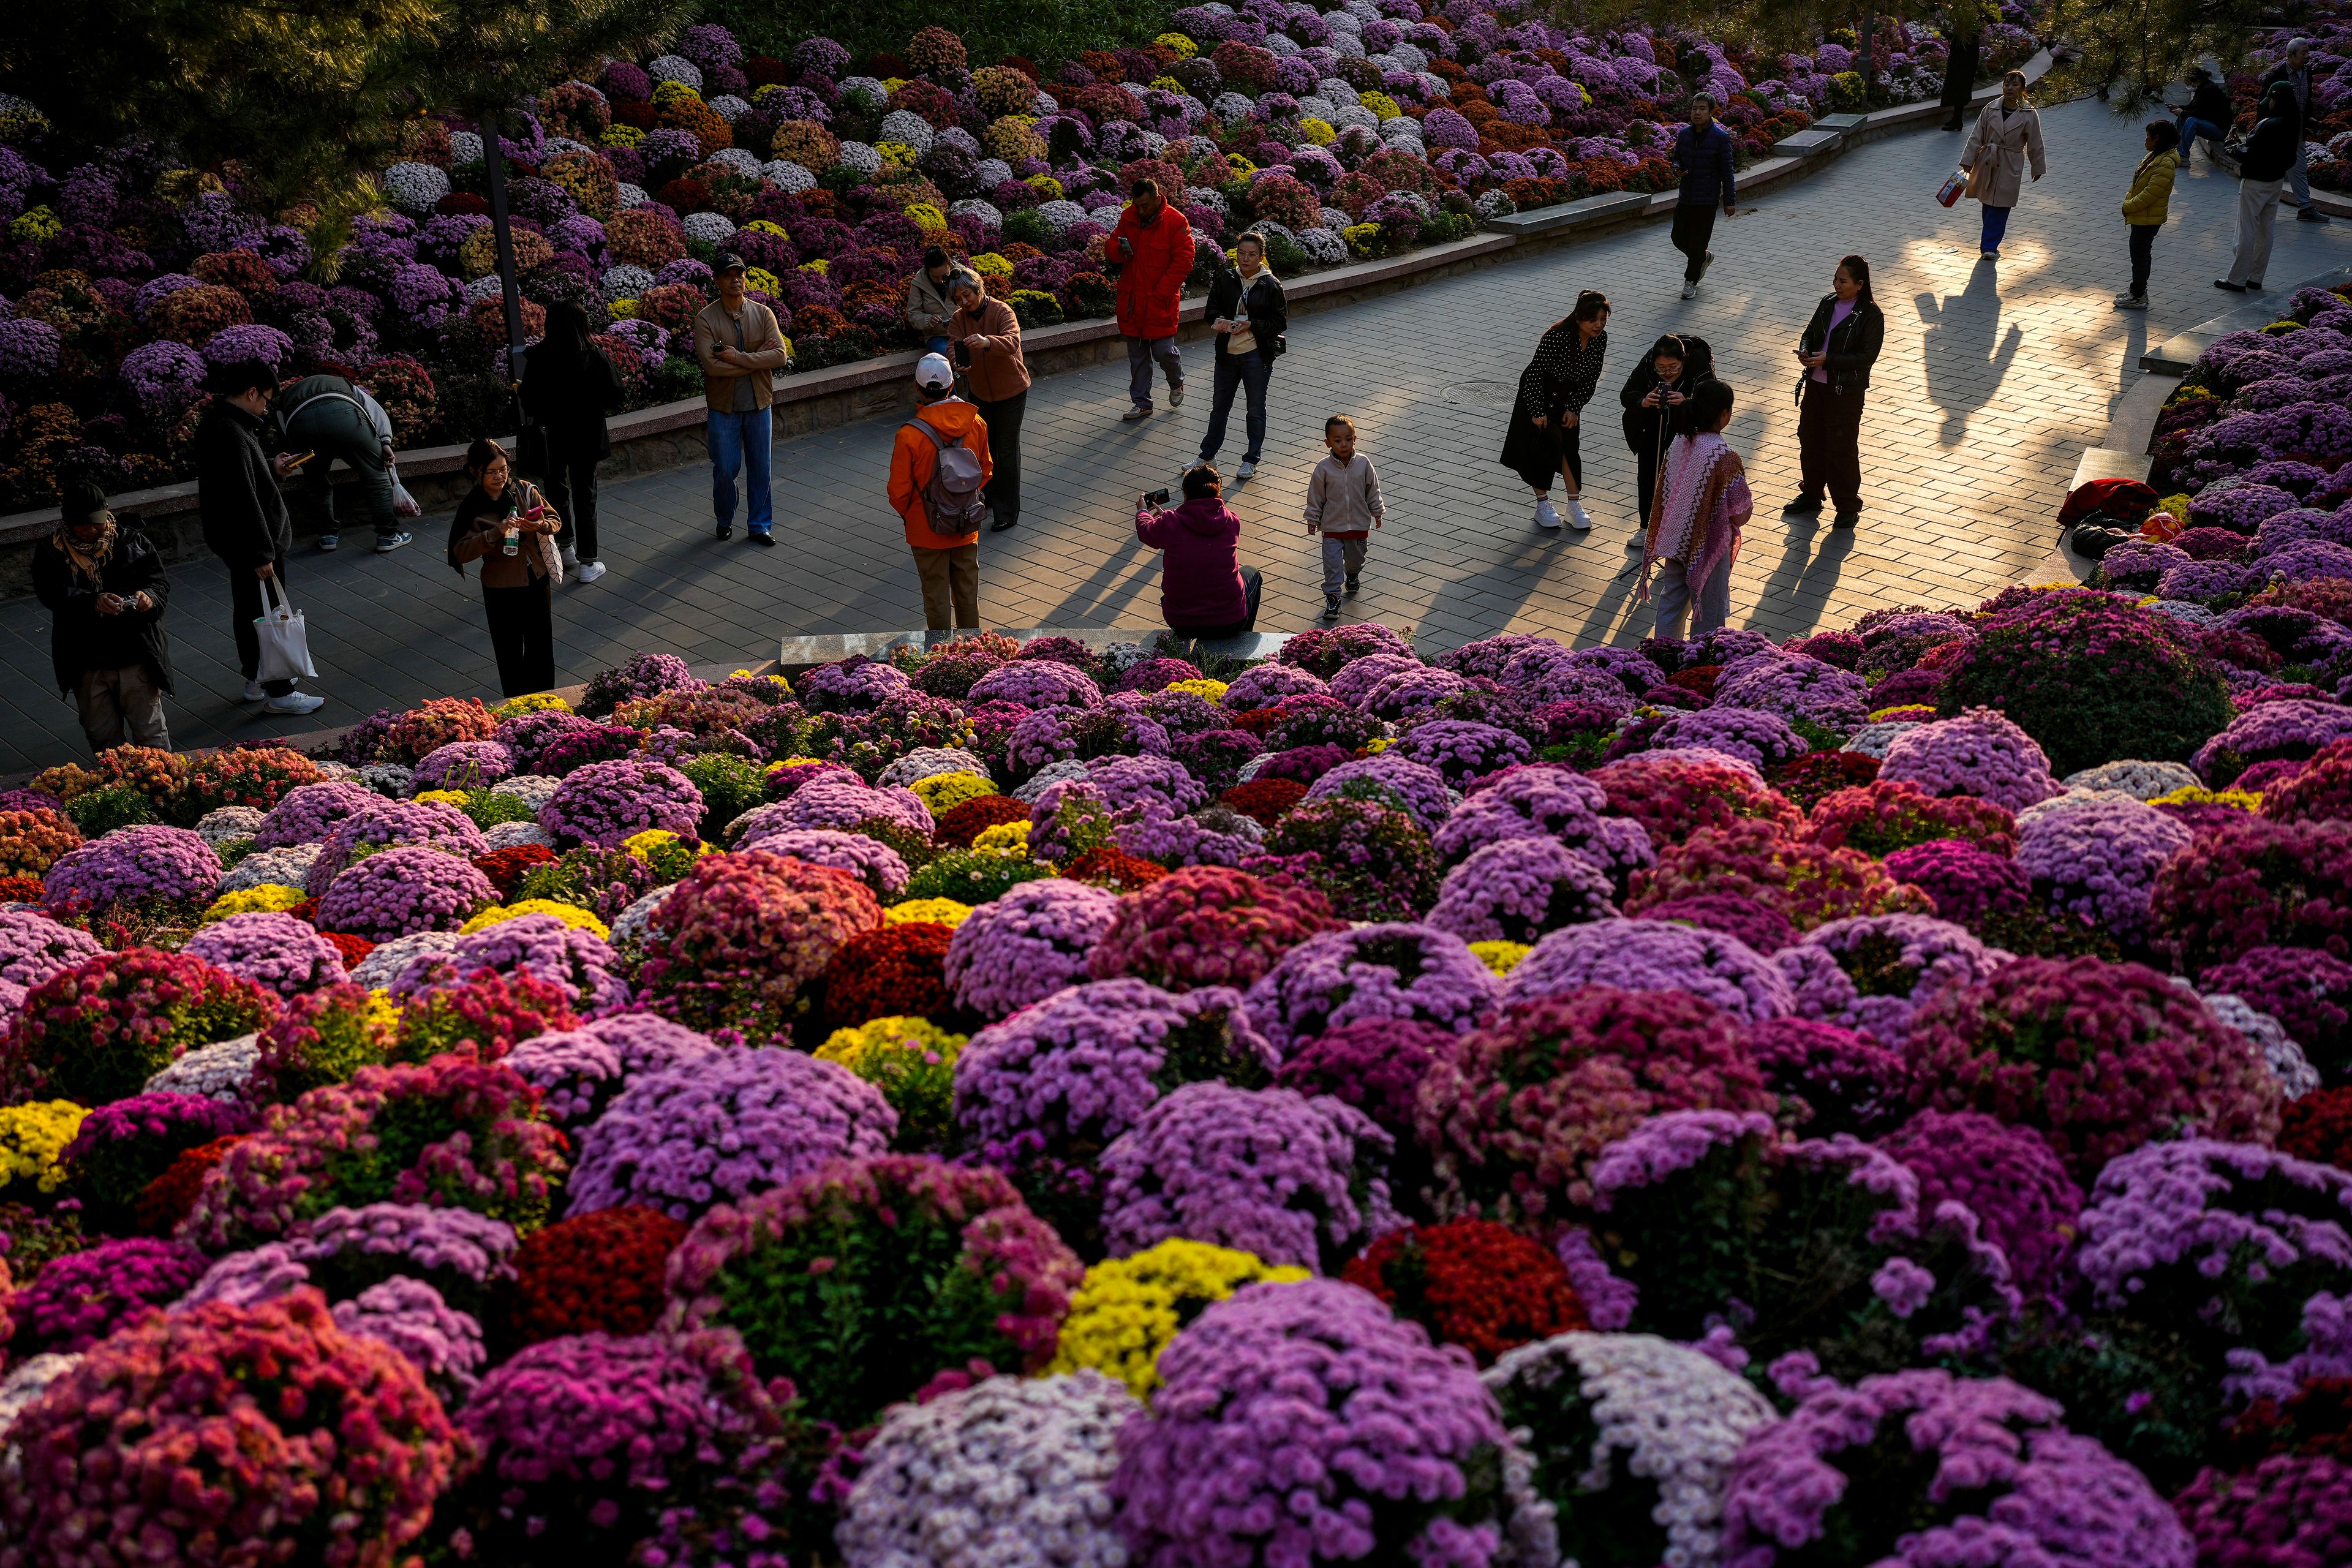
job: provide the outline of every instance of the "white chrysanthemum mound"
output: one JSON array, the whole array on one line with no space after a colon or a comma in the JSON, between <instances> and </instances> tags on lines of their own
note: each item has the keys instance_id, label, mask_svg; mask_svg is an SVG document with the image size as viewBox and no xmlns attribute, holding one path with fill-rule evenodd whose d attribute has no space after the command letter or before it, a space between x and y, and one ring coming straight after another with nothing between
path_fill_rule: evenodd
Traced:
<instances>
[{"instance_id":1,"label":"white chrysanthemum mound","mask_svg":"<svg viewBox=\"0 0 2352 1568\"><path fill-rule=\"evenodd\" d=\"M908 786L927 778L952 773L970 773L986 780L990 775L986 762L962 748L919 747L912 750L888 765L878 777L879 787Z\"/></svg>"},{"instance_id":2,"label":"white chrysanthemum mound","mask_svg":"<svg viewBox=\"0 0 2352 1568\"><path fill-rule=\"evenodd\" d=\"M194 830L209 845L217 847L236 838L249 838L259 829L264 813L250 806L230 805L216 808L207 813L195 824Z\"/></svg>"},{"instance_id":3,"label":"white chrysanthemum mound","mask_svg":"<svg viewBox=\"0 0 2352 1568\"><path fill-rule=\"evenodd\" d=\"M491 786L492 793L511 795L520 800L535 811L545 805L561 786L562 780L537 774L517 774L502 780Z\"/></svg>"},{"instance_id":4,"label":"white chrysanthemum mound","mask_svg":"<svg viewBox=\"0 0 2352 1568\"><path fill-rule=\"evenodd\" d=\"M1887 721L1865 725L1853 734L1843 745L1843 750L1883 760L1895 737L1919 726L1916 721Z\"/></svg>"},{"instance_id":5,"label":"white chrysanthemum mound","mask_svg":"<svg viewBox=\"0 0 2352 1568\"><path fill-rule=\"evenodd\" d=\"M1663 1530L1667 1543L1663 1559L1682 1568L1708 1568L1719 1562L1724 1494L1731 1466L1748 1435L1777 1420L1772 1405L1752 1384L1704 1354L1652 1335L1571 1332L1508 1352L1482 1375L1502 1405L1506 1426L1529 1439L1538 1493L1557 1509L1561 1559L1597 1568L1607 1557L1594 1548Z\"/></svg>"},{"instance_id":6,"label":"white chrysanthemum mound","mask_svg":"<svg viewBox=\"0 0 2352 1568\"><path fill-rule=\"evenodd\" d=\"M349 973L352 983L372 989L386 987L415 959L428 955L454 956L459 941L455 933L444 931L415 932L377 945Z\"/></svg>"},{"instance_id":7,"label":"white chrysanthemum mound","mask_svg":"<svg viewBox=\"0 0 2352 1568\"><path fill-rule=\"evenodd\" d=\"M2183 763L2120 760L2101 764L2068 776L2063 782L2071 790L2097 790L2119 792L2146 802L2182 788L2198 786L2203 782Z\"/></svg>"},{"instance_id":8,"label":"white chrysanthemum mound","mask_svg":"<svg viewBox=\"0 0 2352 1568\"><path fill-rule=\"evenodd\" d=\"M2224 1024L2246 1036L2259 1047L2267 1065L2280 1081L2285 1099L2295 1100L2322 1087L2320 1075L2309 1061L2301 1045L2287 1034L2278 1017L2257 1009L2234 993L2215 993L2202 997L2209 1010Z\"/></svg>"},{"instance_id":9,"label":"white chrysanthemum mound","mask_svg":"<svg viewBox=\"0 0 2352 1568\"><path fill-rule=\"evenodd\" d=\"M494 825L484 832L486 853L507 848L535 845L554 848L557 843L553 836L534 822L509 821Z\"/></svg>"},{"instance_id":10,"label":"white chrysanthemum mound","mask_svg":"<svg viewBox=\"0 0 2352 1568\"><path fill-rule=\"evenodd\" d=\"M679 221L688 237L716 246L731 238L736 226L732 220L716 213L691 213Z\"/></svg>"},{"instance_id":11,"label":"white chrysanthemum mound","mask_svg":"<svg viewBox=\"0 0 2352 1568\"><path fill-rule=\"evenodd\" d=\"M1074 1373L1033 1380L1001 1375L924 1404L894 1405L866 1451L865 1468L848 1500L835 1539L847 1568L990 1568L1016 1563L1027 1568L1117 1568L1129 1560L1126 1544L1115 1527L1108 1483L1118 1465L1116 1433L1141 1406L1123 1385L1089 1368Z\"/></svg>"},{"instance_id":12,"label":"white chrysanthemum mound","mask_svg":"<svg viewBox=\"0 0 2352 1568\"><path fill-rule=\"evenodd\" d=\"M189 1051L146 1081L142 1092L186 1094L233 1102L243 1100L245 1086L259 1058L257 1035L248 1034Z\"/></svg>"},{"instance_id":13,"label":"white chrysanthemum mound","mask_svg":"<svg viewBox=\"0 0 2352 1568\"><path fill-rule=\"evenodd\" d=\"M279 885L296 889L304 889L310 870L321 847L318 843L262 849L248 856L228 869L215 888L215 896L267 885Z\"/></svg>"},{"instance_id":14,"label":"white chrysanthemum mound","mask_svg":"<svg viewBox=\"0 0 2352 1568\"><path fill-rule=\"evenodd\" d=\"M652 890L635 900L616 916L609 924L609 942L616 946L624 942L641 940L653 916L675 889L676 884L670 884Z\"/></svg>"}]
</instances>

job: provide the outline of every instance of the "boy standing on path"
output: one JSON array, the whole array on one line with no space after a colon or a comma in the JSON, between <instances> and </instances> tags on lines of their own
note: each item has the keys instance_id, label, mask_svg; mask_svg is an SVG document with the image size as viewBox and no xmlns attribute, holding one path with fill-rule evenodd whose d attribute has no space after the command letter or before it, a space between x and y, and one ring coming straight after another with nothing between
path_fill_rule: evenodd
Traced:
<instances>
[{"instance_id":1,"label":"boy standing on path","mask_svg":"<svg viewBox=\"0 0 2352 1568\"><path fill-rule=\"evenodd\" d=\"M901 517L920 582L928 629L979 629L977 551L979 522L988 510L982 494L993 472L986 424L974 405L952 395L954 371L943 355L926 353L914 369L918 408L896 434L887 487L889 503Z\"/></svg>"},{"instance_id":2,"label":"boy standing on path","mask_svg":"<svg viewBox=\"0 0 2352 1568\"><path fill-rule=\"evenodd\" d=\"M1714 258L1708 249L1718 201L1725 216L1737 214L1733 142L1729 132L1714 120L1716 105L1711 94L1702 91L1692 95L1689 123L1675 136L1670 161L1683 172L1671 231L1671 243L1687 257L1682 299L1696 298L1699 281Z\"/></svg>"},{"instance_id":3,"label":"boy standing on path","mask_svg":"<svg viewBox=\"0 0 2352 1568\"><path fill-rule=\"evenodd\" d=\"M1325 437L1330 455L1318 464L1310 478L1305 511L1308 532L1321 534L1326 620L1338 617L1342 584L1349 596L1358 593L1360 574L1366 557L1370 530L1383 526L1384 510L1376 473L1369 457L1357 453L1357 432L1349 417L1335 415L1327 420Z\"/></svg>"}]
</instances>

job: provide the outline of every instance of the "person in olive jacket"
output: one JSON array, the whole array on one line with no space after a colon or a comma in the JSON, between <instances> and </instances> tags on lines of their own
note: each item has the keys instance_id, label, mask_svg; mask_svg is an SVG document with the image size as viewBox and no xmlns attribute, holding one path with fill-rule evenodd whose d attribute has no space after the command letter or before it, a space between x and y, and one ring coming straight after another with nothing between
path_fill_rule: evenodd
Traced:
<instances>
[{"instance_id":1,"label":"person in olive jacket","mask_svg":"<svg viewBox=\"0 0 2352 1568\"><path fill-rule=\"evenodd\" d=\"M100 488L86 481L66 487L59 529L35 547L30 570L36 595L53 613L52 663L60 690L73 696L89 744L98 753L125 742L168 751L171 745L162 699L173 689L167 642L160 622L170 591L161 557L132 518L119 518L108 509Z\"/></svg>"},{"instance_id":2,"label":"person in olive jacket","mask_svg":"<svg viewBox=\"0 0 2352 1568\"><path fill-rule=\"evenodd\" d=\"M575 303L561 301L548 307L544 337L529 350L520 393L525 412L545 435L543 482L547 498L563 521L556 540L564 566L576 567L580 583L593 583L605 573L598 547L597 466L612 451L606 416L622 406L626 395L609 356L591 342L586 313Z\"/></svg>"},{"instance_id":3,"label":"person in olive jacket","mask_svg":"<svg viewBox=\"0 0 2352 1568\"><path fill-rule=\"evenodd\" d=\"M278 482L297 468L297 454L281 452L274 460L265 456L259 437L278 383L270 365L256 358L213 367L203 386L214 398L199 421L193 446L202 529L206 546L226 565L230 585L234 637L245 678L244 700L265 701L265 711L281 715L305 715L323 706L323 699L296 690L292 679L257 682L261 649L255 623L264 611L264 584L275 580L282 595L292 536L291 521Z\"/></svg>"},{"instance_id":4,"label":"person in olive jacket","mask_svg":"<svg viewBox=\"0 0 2352 1568\"><path fill-rule=\"evenodd\" d=\"M1210 288L1205 316L1216 336L1212 410L1196 465L1212 463L1222 447L1236 389L1245 392L1247 447L1235 477L1250 479L1262 452L1266 428L1266 394L1273 363L1286 348L1286 297L1277 278L1265 261L1265 237L1252 230L1236 239L1234 266L1219 268Z\"/></svg>"},{"instance_id":5,"label":"person in olive jacket","mask_svg":"<svg viewBox=\"0 0 2352 1568\"><path fill-rule=\"evenodd\" d=\"M1820 301L1795 352L1805 370L1800 384L1801 493L1783 510L1791 514L1818 514L1825 489L1835 502L1834 528L1852 528L1858 521L1860 507L1859 432L1871 368L1885 346L1884 316L1873 300L1868 262L1857 254L1841 259L1833 276L1832 292Z\"/></svg>"},{"instance_id":6,"label":"person in olive jacket","mask_svg":"<svg viewBox=\"0 0 2352 1568\"><path fill-rule=\"evenodd\" d=\"M1639 511L1629 547L1637 547L1645 540L1657 477L1674 437L1690 434L1693 427L1689 399L1700 383L1715 378L1711 349L1704 339L1689 334L1667 334L1657 340L1648 356L1637 363L1620 393L1624 437L1637 461L1637 491Z\"/></svg>"}]
</instances>

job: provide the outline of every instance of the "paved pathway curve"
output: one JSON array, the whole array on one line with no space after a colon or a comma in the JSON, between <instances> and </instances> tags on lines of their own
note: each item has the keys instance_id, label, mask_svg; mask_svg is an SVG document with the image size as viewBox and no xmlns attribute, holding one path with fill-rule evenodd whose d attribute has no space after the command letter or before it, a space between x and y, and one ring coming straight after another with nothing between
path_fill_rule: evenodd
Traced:
<instances>
[{"instance_id":1,"label":"paved pathway curve","mask_svg":"<svg viewBox=\"0 0 2352 1568\"><path fill-rule=\"evenodd\" d=\"M1381 470L1391 510L1348 617L1415 626L1432 647L1511 627L1586 641L1638 638L1650 614L1631 605L1633 467L1617 428L1614 391L1639 353L1670 329L1704 334L1740 398L1730 437L1748 461L1760 506L1732 580L1733 621L1785 636L1891 605L1973 600L2033 572L2054 542L2051 521L2082 447L2097 442L2145 347L2231 303L2210 284L2226 267L2236 185L2200 160L2179 184L2146 314L2110 309L2128 273L2118 202L2139 153L2139 127L2085 100L2047 112L2050 176L2027 189L2000 264L1979 264L1974 206L1933 204L1960 138L1923 131L1865 146L1717 228L1717 262L1701 300L1685 304L1664 224L1300 320L1274 378L1268 447L1255 478L1229 492L1244 522L1244 556L1266 573L1262 628L1303 628L1319 613L1318 559L1298 511L1327 413L1351 414ZM570 681L648 647L711 661L755 656L785 633L907 626L921 619L915 574L883 492L893 419L845 426L777 447L779 549L713 542L703 472L678 469L610 486L602 529L611 575L558 597L560 678ZM1195 374L1185 407L1122 426L1124 365L1045 377L1031 395L1022 528L982 539L982 609L991 626L1158 624L1158 559L1131 537L1134 492L1172 483L1208 417L1207 353L1186 347ZM496 689L477 589L441 563L442 520L426 519L408 552L300 557L291 573L331 703L305 730L437 694ZM1864 429L1865 516L1853 533L1784 523L1776 510L1797 488L1792 345L1841 253L1868 256L1889 328ZM1539 533L1523 485L1496 464L1505 411L1488 399L1514 384L1536 338L1587 286L1614 301L1610 364L1584 439L1592 533ZM173 731L184 747L266 732L269 725L236 702L221 572L208 563L176 569L170 626L181 668ZM29 601L0 607L0 773L80 753L74 716L48 679L47 616ZM2282 223L2270 281L2281 287L2352 260L2352 226ZM1239 461L1240 410L1222 464Z\"/></svg>"}]
</instances>

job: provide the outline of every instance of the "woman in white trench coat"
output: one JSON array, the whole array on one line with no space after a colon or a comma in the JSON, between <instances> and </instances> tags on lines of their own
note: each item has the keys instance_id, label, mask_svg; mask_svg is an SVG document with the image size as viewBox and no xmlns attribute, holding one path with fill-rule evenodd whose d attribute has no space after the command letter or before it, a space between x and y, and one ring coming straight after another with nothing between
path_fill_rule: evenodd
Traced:
<instances>
[{"instance_id":1,"label":"woman in white trench coat","mask_svg":"<svg viewBox=\"0 0 2352 1568\"><path fill-rule=\"evenodd\" d=\"M2042 178L2046 168L2042 133L2038 112L2026 102L2027 79L2021 72L2012 70L2005 76L2001 99L1984 107L1962 151L1958 163L1970 174L1967 194L1982 203L1983 214L1980 255L1996 259L2012 210L2019 198L2029 167L2033 181Z\"/></svg>"}]
</instances>

